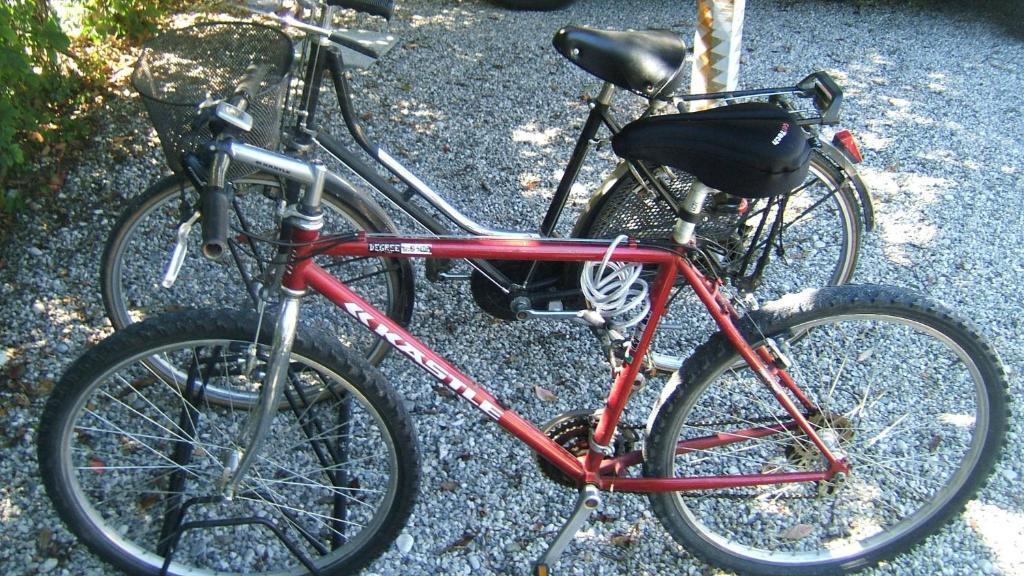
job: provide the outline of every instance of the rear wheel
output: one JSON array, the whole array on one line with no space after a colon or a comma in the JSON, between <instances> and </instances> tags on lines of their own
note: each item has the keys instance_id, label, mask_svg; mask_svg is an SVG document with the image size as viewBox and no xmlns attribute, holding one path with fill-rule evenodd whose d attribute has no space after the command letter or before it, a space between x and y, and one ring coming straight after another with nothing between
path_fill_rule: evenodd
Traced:
<instances>
[{"instance_id":1,"label":"rear wheel","mask_svg":"<svg viewBox=\"0 0 1024 576\"><path fill-rule=\"evenodd\" d=\"M312 571L297 559L297 551L323 574L352 573L378 556L398 534L411 512L418 484L418 449L413 427L398 397L371 366L336 341L299 332L291 354L285 403L276 414L265 445L232 499L223 499L220 484L249 414L244 406L210 402L204 392L211 388L253 391L260 385L270 347L272 322L265 322L261 337L255 339L255 316L241 313L195 311L148 320L119 331L76 361L58 384L46 406L39 434L39 462L47 491L64 522L95 554L129 574L158 574L164 562L169 560L169 574L304 574ZM175 382L154 375L148 368L154 355L165 365L174 366ZM255 356L248 355L255 341Z\"/></svg>"},{"instance_id":2,"label":"rear wheel","mask_svg":"<svg viewBox=\"0 0 1024 576\"><path fill-rule=\"evenodd\" d=\"M804 413L833 453L845 455L851 469L847 477L823 481L650 495L654 512L677 541L705 561L743 573L783 575L840 573L860 569L903 552L937 530L958 513L990 475L1006 433L1008 413L1005 375L993 351L974 330L947 310L923 298L890 288L845 286L792 295L742 319L741 330L750 343L773 337L793 363L788 372L817 408ZM742 362L723 334L718 334L697 350L664 390L646 441L645 475L662 477L815 472L826 470L825 459L765 386ZM740 441L697 446L687 442L718 438Z\"/></svg>"},{"instance_id":3,"label":"rear wheel","mask_svg":"<svg viewBox=\"0 0 1024 576\"><path fill-rule=\"evenodd\" d=\"M812 154L807 179L786 198L781 234L782 255L772 246L770 260L754 294L760 301L769 301L801 288L843 284L852 279L859 249L862 224L856 195L844 185L842 175L829 160L816 151ZM606 193L597 198L577 224L574 235L587 238L611 238L621 234L648 240L666 239L671 236L675 216L669 205L642 185L627 171ZM736 198L718 192L705 203L703 222L697 227L698 245L724 269L738 274L741 258L750 247L752 234L767 212L767 227L775 218L780 206L767 200L750 201L743 212ZM656 367L668 373L677 370L693 348L716 328L708 313L681 278L652 345L651 356ZM681 200L689 191L693 178L688 174L665 168L655 168L654 173L676 200ZM761 233L746 273L752 270L765 244L766 233Z\"/></svg>"}]
</instances>

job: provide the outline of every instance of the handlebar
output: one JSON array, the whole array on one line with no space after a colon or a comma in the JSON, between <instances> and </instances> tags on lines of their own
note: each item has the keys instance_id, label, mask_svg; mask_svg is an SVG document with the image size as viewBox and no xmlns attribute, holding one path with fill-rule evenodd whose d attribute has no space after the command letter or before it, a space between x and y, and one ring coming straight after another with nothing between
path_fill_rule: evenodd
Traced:
<instances>
[{"instance_id":1,"label":"handlebar","mask_svg":"<svg viewBox=\"0 0 1024 576\"><path fill-rule=\"evenodd\" d=\"M230 187L226 182L227 168L230 162L225 151L215 151L209 180L201 199L203 255L210 260L219 260L228 249L227 241L229 225L229 211L231 199ZM273 68L268 64L250 66L228 101L229 106L218 105L217 110L218 127L211 126L218 140L229 138L244 131L245 120L241 118L249 105L249 101L256 97L264 80Z\"/></svg>"},{"instance_id":2,"label":"handlebar","mask_svg":"<svg viewBox=\"0 0 1024 576\"><path fill-rule=\"evenodd\" d=\"M224 187L208 187L202 197L202 253L207 259L218 260L224 255L228 247L227 240L229 219L228 214L230 203L229 190Z\"/></svg>"},{"instance_id":3,"label":"handlebar","mask_svg":"<svg viewBox=\"0 0 1024 576\"><path fill-rule=\"evenodd\" d=\"M244 111L248 108L248 103L258 95L260 87L264 80L269 74L273 67L268 64L263 64L259 65L250 65L242 79L238 84L232 96L228 101L231 104Z\"/></svg>"},{"instance_id":4,"label":"handlebar","mask_svg":"<svg viewBox=\"0 0 1024 576\"><path fill-rule=\"evenodd\" d=\"M822 123L828 125L836 124L839 120L839 114L843 97L843 91L827 73L819 71L811 74L797 84L798 88L810 94L814 99L815 105L821 112Z\"/></svg>"}]
</instances>

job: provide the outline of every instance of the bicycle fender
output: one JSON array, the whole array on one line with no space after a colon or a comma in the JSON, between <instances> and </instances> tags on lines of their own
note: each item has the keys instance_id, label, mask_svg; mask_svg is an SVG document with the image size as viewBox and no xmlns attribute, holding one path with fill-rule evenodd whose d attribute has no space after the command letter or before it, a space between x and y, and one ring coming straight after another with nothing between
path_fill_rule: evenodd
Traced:
<instances>
[{"instance_id":1,"label":"bicycle fender","mask_svg":"<svg viewBox=\"0 0 1024 576\"><path fill-rule=\"evenodd\" d=\"M864 223L866 231L873 231L875 226L873 199L870 190L859 174L857 168L844 153L831 143L823 140L819 140L821 154L835 165L854 189L857 194L864 218Z\"/></svg>"},{"instance_id":2,"label":"bicycle fender","mask_svg":"<svg viewBox=\"0 0 1024 576\"><path fill-rule=\"evenodd\" d=\"M366 194L358 191L346 180L328 171L324 187L333 195L355 207L370 219L379 223L384 229L380 232L398 233L398 228L389 216L377 202Z\"/></svg>"},{"instance_id":3,"label":"bicycle fender","mask_svg":"<svg viewBox=\"0 0 1024 576\"><path fill-rule=\"evenodd\" d=\"M584 231L589 229L596 212L600 206L602 198L609 192L616 182L628 172L628 167L625 161L620 161L614 169L594 192L588 202L587 206L582 212L574 225L571 233L571 237L580 237Z\"/></svg>"}]
</instances>

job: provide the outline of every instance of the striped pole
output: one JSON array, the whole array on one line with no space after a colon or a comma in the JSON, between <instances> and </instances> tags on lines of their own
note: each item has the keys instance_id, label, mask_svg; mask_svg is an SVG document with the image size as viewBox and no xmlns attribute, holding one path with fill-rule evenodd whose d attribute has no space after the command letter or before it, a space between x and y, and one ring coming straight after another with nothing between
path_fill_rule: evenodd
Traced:
<instances>
[{"instance_id":1,"label":"striped pole","mask_svg":"<svg viewBox=\"0 0 1024 576\"><path fill-rule=\"evenodd\" d=\"M738 82L745 0L697 0L698 9L691 77L691 93L703 93L735 90ZM704 101L691 102L691 111L707 108L710 102Z\"/></svg>"}]
</instances>

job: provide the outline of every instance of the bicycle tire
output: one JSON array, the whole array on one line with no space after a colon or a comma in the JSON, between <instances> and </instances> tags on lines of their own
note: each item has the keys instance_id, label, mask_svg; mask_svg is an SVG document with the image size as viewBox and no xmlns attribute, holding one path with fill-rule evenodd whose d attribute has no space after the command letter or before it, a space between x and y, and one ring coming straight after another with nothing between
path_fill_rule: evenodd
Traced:
<instances>
[{"instance_id":1,"label":"bicycle tire","mask_svg":"<svg viewBox=\"0 0 1024 576\"><path fill-rule=\"evenodd\" d=\"M772 257L754 294L760 301L768 301L805 287L846 284L853 278L861 241L862 223L857 197L844 183L843 176L823 154L815 150L812 154L807 181L788 200L783 239L789 253L786 259ZM595 196L586 212L579 219L572 235L585 238L610 238L622 233L643 239L669 238L676 217L666 202L647 193L630 171L625 171L606 191ZM651 348L650 359L661 372L671 373L678 369L695 346L710 332L717 330L704 308L681 279ZM743 226L743 220L726 215L721 223L716 223L714 215L708 217L695 232L704 241L730 233L728 227ZM672 194L680 201L689 188L690 175L673 174L667 183ZM752 202L746 218L757 221L764 201Z\"/></svg>"},{"instance_id":2,"label":"bicycle tire","mask_svg":"<svg viewBox=\"0 0 1024 576\"><path fill-rule=\"evenodd\" d=\"M743 573L770 575L836 574L861 569L904 552L949 522L986 481L996 461L1007 430L1008 400L1006 377L996 353L972 327L945 308L923 297L889 287L849 285L808 291L777 301L741 319L741 331L751 343L772 336L794 363L788 372L821 409L820 415L807 414L823 438L829 435L853 467L844 483L795 483L717 491L651 494L650 501L657 517L679 543L706 562ZM793 421L748 369L737 369L738 356L721 332L699 347L661 394L646 440L645 476L661 476L813 471L825 470L824 458L797 429L727 445L686 451L676 441L693 437L739 437L743 430L763 424L785 424ZM804 336L787 347L785 341L796 333Z\"/></svg>"},{"instance_id":3,"label":"bicycle tire","mask_svg":"<svg viewBox=\"0 0 1024 576\"><path fill-rule=\"evenodd\" d=\"M182 177L171 175L156 182L129 204L110 233L101 260L101 289L104 306L114 329L121 329L148 315L189 308L253 305L235 264L209 261L202 257L198 222L190 235L188 255L177 280L171 289L162 289L160 282L175 243L181 194L193 198L197 196L190 183ZM340 275L353 288L391 318L404 326L410 321L414 305L414 274L410 261L396 258L334 259L319 256L319 261L335 273L342 267L355 264L351 273ZM323 193L324 233L337 234L351 229L372 232L394 233L397 229L379 206L345 191L329 178ZM379 363L390 348L379 339L356 326L349 317L330 303L319 297L305 300L303 318L336 335L360 351L374 364ZM234 181L238 206L251 225L260 225L265 236L277 236L272 220L275 199L280 197L280 181L275 177L262 172ZM239 242L241 257L251 271L256 264L253 251ZM232 227L239 228L239 210L231 210Z\"/></svg>"},{"instance_id":4,"label":"bicycle tire","mask_svg":"<svg viewBox=\"0 0 1024 576\"><path fill-rule=\"evenodd\" d=\"M66 372L46 404L39 432L38 456L45 487L59 515L80 541L106 562L130 574L158 574L166 557L173 557L168 574L220 573L306 573L283 543L259 517L276 525L325 574L350 573L371 562L398 536L413 507L419 480L418 447L413 425L397 394L371 365L332 338L321 333L300 331L295 342L289 367L288 407L277 412L267 444L231 499L223 498L218 482L238 434L247 419L245 409L203 401L202 384L256 386L265 362L274 323L265 321L251 372L243 370L245 353L255 340L256 315L229 311L191 311L148 319L119 331L79 358ZM190 382L167 382L149 373L145 359L154 354L189 365ZM175 547L160 549L160 542L173 541L176 527L199 521L226 523L239 517L254 521L237 525L205 526L182 531Z\"/></svg>"}]
</instances>

